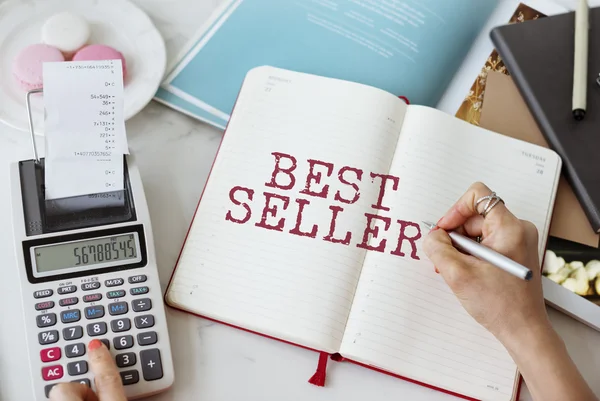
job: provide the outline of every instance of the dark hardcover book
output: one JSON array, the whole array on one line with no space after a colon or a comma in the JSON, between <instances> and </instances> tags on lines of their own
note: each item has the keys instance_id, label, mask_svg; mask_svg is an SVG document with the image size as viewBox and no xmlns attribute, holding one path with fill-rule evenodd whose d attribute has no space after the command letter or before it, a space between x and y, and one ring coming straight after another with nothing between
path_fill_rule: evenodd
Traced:
<instances>
[{"instance_id":1,"label":"dark hardcover book","mask_svg":"<svg viewBox=\"0 0 600 401\"><path fill-rule=\"evenodd\" d=\"M516 24L501 26L493 29L490 35L493 42L549 144L563 159L564 173L581 203L592 226L596 232L600 232L600 85L596 82L600 72L600 8L591 8L590 14L589 56L587 98L587 112L583 121L575 121L572 112L572 96L575 16L573 12Z\"/></svg>"}]
</instances>

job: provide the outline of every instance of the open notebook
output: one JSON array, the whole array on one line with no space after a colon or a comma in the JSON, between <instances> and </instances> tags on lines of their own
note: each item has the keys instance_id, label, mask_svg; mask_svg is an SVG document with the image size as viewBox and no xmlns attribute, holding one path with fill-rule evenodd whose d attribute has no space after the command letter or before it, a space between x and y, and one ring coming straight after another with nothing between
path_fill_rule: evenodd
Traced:
<instances>
[{"instance_id":1,"label":"open notebook","mask_svg":"<svg viewBox=\"0 0 600 401\"><path fill-rule=\"evenodd\" d=\"M167 291L165 300L171 306L224 323L329 354L341 354L345 359L467 398L504 401L515 399L520 378L515 365L502 345L466 313L422 251L422 220L437 221L473 181L482 181L495 190L518 217L532 221L540 231L539 255L544 251L561 164L554 151L487 131L428 107L409 105L389 93L359 84L268 67L259 67L248 72Z\"/></svg>"}]
</instances>

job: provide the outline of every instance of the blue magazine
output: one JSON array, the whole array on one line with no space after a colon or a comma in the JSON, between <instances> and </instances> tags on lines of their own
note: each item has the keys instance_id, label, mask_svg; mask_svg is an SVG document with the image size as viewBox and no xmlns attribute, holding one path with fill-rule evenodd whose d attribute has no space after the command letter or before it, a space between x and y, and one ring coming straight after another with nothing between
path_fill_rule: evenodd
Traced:
<instances>
[{"instance_id":1,"label":"blue magazine","mask_svg":"<svg viewBox=\"0 0 600 401\"><path fill-rule=\"evenodd\" d=\"M498 0L232 0L222 7L188 45L175 64L156 95L156 100L220 128L226 125L245 75L252 68L265 65L357 82L380 88L398 96L405 96L411 103L431 106L435 106L469 49L473 41L496 6Z\"/></svg>"}]
</instances>

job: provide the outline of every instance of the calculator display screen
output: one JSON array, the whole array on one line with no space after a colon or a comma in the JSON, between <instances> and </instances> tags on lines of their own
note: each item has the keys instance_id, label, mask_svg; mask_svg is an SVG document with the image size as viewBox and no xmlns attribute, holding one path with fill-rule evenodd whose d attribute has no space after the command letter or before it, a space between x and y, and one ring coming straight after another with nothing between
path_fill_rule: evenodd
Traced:
<instances>
[{"instance_id":1,"label":"calculator display screen","mask_svg":"<svg viewBox=\"0 0 600 401\"><path fill-rule=\"evenodd\" d=\"M117 235L72 242L48 245L34 248L35 265L38 273L43 273L61 270L63 269L84 268L97 265L110 265L139 261L138 255L139 251L138 246L137 235L131 233L126 234Z\"/></svg>"}]
</instances>

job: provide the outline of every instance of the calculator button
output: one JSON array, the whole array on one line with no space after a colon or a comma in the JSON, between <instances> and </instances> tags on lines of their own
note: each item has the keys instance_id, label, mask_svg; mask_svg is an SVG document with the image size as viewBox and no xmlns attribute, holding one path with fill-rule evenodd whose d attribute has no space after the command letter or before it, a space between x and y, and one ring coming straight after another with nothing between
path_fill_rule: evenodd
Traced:
<instances>
[{"instance_id":1,"label":"calculator button","mask_svg":"<svg viewBox=\"0 0 600 401\"><path fill-rule=\"evenodd\" d=\"M51 390L54 386L58 384L59 383L53 383L55 384L46 385L44 390L45 390L46 399L47 398L49 398L49 394Z\"/></svg>"},{"instance_id":2,"label":"calculator button","mask_svg":"<svg viewBox=\"0 0 600 401\"><path fill-rule=\"evenodd\" d=\"M42 370L42 376L44 381L48 381L55 380L62 378L64 374L63 367L60 365L54 365L52 366L43 367Z\"/></svg>"},{"instance_id":3,"label":"calculator button","mask_svg":"<svg viewBox=\"0 0 600 401\"><path fill-rule=\"evenodd\" d=\"M157 380L163 377L163 373L160 353L159 349L154 349L144 350L140 352L140 360L142 368L143 377L147 381Z\"/></svg>"},{"instance_id":4,"label":"calculator button","mask_svg":"<svg viewBox=\"0 0 600 401\"><path fill-rule=\"evenodd\" d=\"M148 278L144 275L137 275L128 278L128 282L131 284L140 283L145 282L147 279Z\"/></svg>"},{"instance_id":5,"label":"calculator button","mask_svg":"<svg viewBox=\"0 0 600 401\"><path fill-rule=\"evenodd\" d=\"M63 338L66 340L73 340L81 338L83 335L83 328L80 326L71 326L73 327L68 327L64 328L62 332L63 334Z\"/></svg>"},{"instance_id":6,"label":"calculator button","mask_svg":"<svg viewBox=\"0 0 600 401\"><path fill-rule=\"evenodd\" d=\"M116 355L116 363L119 368L121 368L135 365L137 361L136 354L132 352L128 353L120 354Z\"/></svg>"},{"instance_id":7,"label":"calculator button","mask_svg":"<svg viewBox=\"0 0 600 401\"><path fill-rule=\"evenodd\" d=\"M140 287L132 288L130 290L130 294L133 295L141 295L146 294L149 292L149 288L146 286L142 286L144 287Z\"/></svg>"},{"instance_id":8,"label":"calculator button","mask_svg":"<svg viewBox=\"0 0 600 401\"><path fill-rule=\"evenodd\" d=\"M54 307L55 303L52 301L46 301L44 302L36 303L35 308L37 311L52 309Z\"/></svg>"},{"instance_id":9,"label":"calculator button","mask_svg":"<svg viewBox=\"0 0 600 401\"><path fill-rule=\"evenodd\" d=\"M85 309L85 317L88 319L95 319L103 317L105 313L104 307L101 305L95 305L97 306L93 306L87 307Z\"/></svg>"},{"instance_id":10,"label":"calculator button","mask_svg":"<svg viewBox=\"0 0 600 401\"><path fill-rule=\"evenodd\" d=\"M132 302L132 307L135 312L138 312L150 310L152 306L151 304L151 300L148 298L143 298Z\"/></svg>"},{"instance_id":11,"label":"calculator button","mask_svg":"<svg viewBox=\"0 0 600 401\"><path fill-rule=\"evenodd\" d=\"M101 335L106 334L107 330L107 326L105 322L99 322L97 323L92 323L87 325L87 332L89 336L97 336Z\"/></svg>"},{"instance_id":12,"label":"calculator button","mask_svg":"<svg viewBox=\"0 0 600 401\"><path fill-rule=\"evenodd\" d=\"M129 385L137 383L139 380L139 375L138 371L135 370L132 370L128 371L120 372L121 377L123 385Z\"/></svg>"},{"instance_id":13,"label":"calculator button","mask_svg":"<svg viewBox=\"0 0 600 401\"><path fill-rule=\"evenodd\" d=\"M88 365L86 361L78 361L76 362L72 362L67 365L67 370L69 375L74 376L75 376L87 373L88 369Z\"/></svg>"},{"instance_id":14,"label":"calculator button","mask_svg":"<svg viewBox=\"0 0 600 401\"><path fill-rule=\"evenodd\" d=\"M53 290L51 289L46 289L44 290L39 290L34 292L34 298L38 299L39 298L44 298L49 297L53 295Z\"/></svg>"},{"instance_id":15,"label":"calculator button","mask_svg":"<svg viewBox=\"0 0 600 401\"><path fill-rule=\"evenodd\" d=\"M59 300L59 305L62 306L71 306L77 304L79 300L78 299L77 297L69 297L71 298L66 298Z\"/></svg>"},{"instance_id":16,"label":"calculator button","mask_svg":"<svg viewBox=\"0 0 600 401\"><path fill-rule=\"evenodd\" d=\"M148 328L154 326L154 317L151 315L141 315L143 316L138 316L134 318L136 328L140 329L143 328Z\"/></svg>"},{"instance_id":17,"label":"calculator button","mask_svg":"<svg viewBox=\"0 0 600 401\"><path fill-rule=\"evenodd\" d=\"M96 302L101 300L102 298L102 294L100 293L95 293L97 294L93 294L85 295L83 298L83 302Z\"/></svg>"},{"instance_id":18,"label":"calculator button","mask_svg":"<svg viewBox=\"0 0 600 401\"><path fill-rule=\"evenodd\" d=\"M84 291L87 291L96 289L100 288L101 285L100 282L92 282L88 283L85 283L81 285L81 289Z\"/></svg>"},{"instance_id":19,"label":"calculator button","mask_svg":"<svg viewBox=\"0 0 600 401\"><path fill-rule=\"evenodd\" d=\"M42 332L38 334L39 344L41 345L45 345L55 343L57 342L59 338L59 334L57 330L50 330L52 331L48 331Z\"/></svg>"},{"instance_id":20,"label":"calculator button","mask_svg":"<svg viewBox=\"0 0 600 401\"><path fill-rule=\"evenodd\" d=\"M72 358L81 356L85 355L86 351L86 348L84 343L76 343L78 344L73 344L65 346L65 356L68 358Z\"/></svg>"},{"instance_id":21,"label":"calculator button","mask_svg":"<svg viewBox=\"0 0 600 401\"><path fill-rule=\"evenodd\" d=\"M109 310L109 314L114 316L115 315L120 315L124 314L128 312L128 306L127 302L118 302L110 304L109 304L108 308Z\"/></svg>"},{"instance_id":22,"label":"calculator button","mask_svg":"<svg viewBox=\"0 0 600 401\"><path fill-rule=\"evenodd\" d=\"M126 293L125 290L115 290L113 291L109 291L106 293L107 297L107 298L111 299L124 297Z\"/></svg>"},{"instance_id":23,"label":"calculator button","mask_svg":"<svg viewBox=\"0 0 600 401\"><path fill-rule=\"evenodd\" d=\"M89 387L91 387L91 383L89 379L81 379L77 380L73 380L72 382L74 383L78 383L83 384Z\"/></svg>"},{"instance_id":24,"label":"calculator button","mask_svg":"<svg viewBox=\"0 0 600 401\"><path fill-rule=\"evenodd\" d=\"M60 313L62 323L71 323L79 321L81 318L81 311L77 309L73 309L75 310L65 310Z\"/></svg>"},{"instance_id":25,"label":"calculator button","mask_svg":"<svg viewBox=\"0 0 600 401\"><path fill-rule=\"evenodd\" d=\"M122 278L119 278L115 279L110 279L105 281L105 285L106 287L110 287L119 286L124 284L124 279Z\"/></svg>"},{"instance_id":26,"label":"calculator button","mask_svg":"<svg viewBox=\"0 0 600 401\"><path fill-rule=\"evenodd\" d=\"M126 318L122 318L124 319L119 319L111 321L111 330L114 332L121 332L130 330L131 326L131 324L130 319Z\"/></svg>"},{"instance_id":27,"label":"calculator button","mask_svg":"<svg viewBox=\"0 0 600 401\"><path fill-rule=\"evenodd\" d=\"M77 290L77 286L73 285L69 285L67 286L59 287L57 291L59 295L69 294L74 292Z\"/></svg>"},{"instance_id":28,"label":"calculator button","mask_svg":"<svg viewBox=\"0 0 600 401\"><path fill-rule=\"evenodd\" d=\"M58 347L52 347L54 348L49 348L41 350L40 353L40 357L42 362L50 362L58 360L61 358L61 349Z\"/></svg>"},{"instance_id":29,"label":"calculator button","mask_svg":"<svg viewBox=\"0 0 600 401\"><path fill-rule=\"evenodd\" d=\"M123 349L125 349L133 347L133 336L129 335L125 335L127 336L115 337L113 340L114 348L118 350Z\"/></svg>"},{"instance_id":30,"label":"calculator button","mask_svg":"<svg viewBox=\"0 0 600 401\"><path fill-rule=\"evenodd\" d=\"M143 333L139 333L137 336L138 344L142 346L151 345L156 343L157 341L157 333L155 332L147 332Z\"/></svg>"},{"instance_id":31,"label":"calculator button","mask_svg":"<svg viewBox=\"0 0 600 401\"><path fill-rule=\"evenodd\" d=\"M102 339L100 340L110 351L110 341L107 339Z\"/></svg>"},{"instance_id":32,"label":"calculator button","mask_svg":"<svg viewBox=\"0 0 600 401\"><path fill-rule=\"evenodd\" d=\"M40 315L36 317L37 328L38 327L40 328L45 327L55 326L57 320L56 315L57 314L51 313L48 314Z\"/></svg>"}]
</instances>

